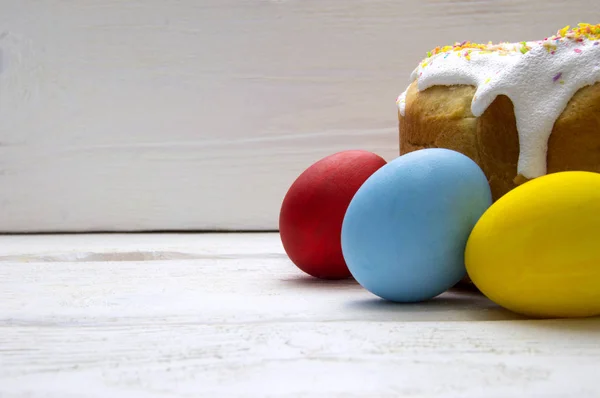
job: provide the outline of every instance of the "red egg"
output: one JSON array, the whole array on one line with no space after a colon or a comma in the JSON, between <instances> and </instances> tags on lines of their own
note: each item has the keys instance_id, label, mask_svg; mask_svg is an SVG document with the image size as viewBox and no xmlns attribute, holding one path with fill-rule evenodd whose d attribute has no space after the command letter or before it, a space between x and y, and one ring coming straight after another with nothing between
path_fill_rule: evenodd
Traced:
<instances>
[{"instance_id":1,"label":"red egg","mask_svg":"<svg viewBox=\"0 0 600 398\"><path fill-rule=\"evenodd\" d=\"M360 187L373 173L387 163L383 158L371 152L360 150L348 150L325 157L306 169L294 182L289 189L282 203L279 221L280 236L285 250L292 262L304 272L315 277L325 279L343 279L351 276L344 259L341 246L341 232L344 216L351 200Z\"/></svg>"}]
</instances>

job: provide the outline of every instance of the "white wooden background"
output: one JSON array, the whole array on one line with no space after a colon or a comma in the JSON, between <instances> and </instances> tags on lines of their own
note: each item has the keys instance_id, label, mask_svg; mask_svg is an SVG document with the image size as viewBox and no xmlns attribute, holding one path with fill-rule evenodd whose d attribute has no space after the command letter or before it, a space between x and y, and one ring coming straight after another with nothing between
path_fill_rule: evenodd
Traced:
<instances>
[{"instance_id":1,"label":"white wooden background","mask_svg":"<svg viewBox=\"0 0 600 398\"><path fill-rule=\"evenodd\" d=\"M511 41L542 38L567 24L600 22L600 10L596 0L481 0L475 1L431 0L0 0L0 232L55 231L206 229L275 229L281 199L294 178L313 161L339 150L359 148L375 151L390 160L398 155L395 97L406 87L409 73L430 47L456 41Z\"/></svg>"},{"instance_id":2,"label":"white wooden background","mask_svg":"<svg viewBox=\"0 0 600 398\"><path fill-rule=\"evenodd\" d=\"M0 397L5 398L343 398L599 398L600 318L565 320L530 320L506 311L474 292L448 292L427 303L402 305L381 301L351 280L327 282L305 276L287 260L277 234L143 234L0 236Z\"/></svg>"}]
</instances>

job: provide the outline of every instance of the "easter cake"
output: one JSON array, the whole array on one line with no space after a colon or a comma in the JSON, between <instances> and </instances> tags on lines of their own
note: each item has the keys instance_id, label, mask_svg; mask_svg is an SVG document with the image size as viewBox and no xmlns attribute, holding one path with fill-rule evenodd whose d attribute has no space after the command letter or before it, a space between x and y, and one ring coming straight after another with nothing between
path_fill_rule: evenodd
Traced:
<instances>
[{"instance_id":1,"label":"easter cake","mask_svg":"<svg viewBox=\"0 0 600 398\"><path fill-rule=\"evenodd\" d=\"M568 26L558 31L556 35L541 40L516 43L480 44L465 42L433 49L413 72L410 86L397 98L400 136L400 155L424 148L448 148L467 155L481 167L490 183L493 199L497 199L524 182L549 173L574 170L600 172L600 25L582 24L572 29Z\"/></svg>"}]
</instances>

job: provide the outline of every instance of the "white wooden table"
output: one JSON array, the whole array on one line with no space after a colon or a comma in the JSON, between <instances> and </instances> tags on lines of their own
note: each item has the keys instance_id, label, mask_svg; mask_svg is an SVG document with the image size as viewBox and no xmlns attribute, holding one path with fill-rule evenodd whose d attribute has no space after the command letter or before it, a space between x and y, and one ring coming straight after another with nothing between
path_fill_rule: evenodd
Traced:
<instances>
[{"instance_id":1,"label":"white wooden table","mask_svg":"<svg viewBox=\"0 0 600 398\"><path fill-rule=\"evenodd\" d=\"M7 397L364 397L600 397L600 319L572 320L528 320L507 312L473 292L451 292L422 305L394 305L377 299L352 281L324 282L306 277L287 260L276 234L136 234L122 235L0 236L0 397Z\"/></svg>"}]
</instances>

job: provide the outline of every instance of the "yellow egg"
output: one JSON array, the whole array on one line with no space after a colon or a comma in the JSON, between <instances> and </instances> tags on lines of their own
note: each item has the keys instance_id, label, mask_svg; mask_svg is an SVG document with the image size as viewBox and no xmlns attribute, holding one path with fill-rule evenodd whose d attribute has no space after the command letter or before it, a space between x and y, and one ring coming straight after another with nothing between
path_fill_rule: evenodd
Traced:
<instances>
[{"instance_id":1,"label":"yellow egg","mask_svg":"<svg viewBox=\"0 0 600 398\"><path fill-rule=\"evenodd\" d=\"M600 173L572 171L551 174L532 180L514 189L494 203L482 216L472 231L466 246L465 259L468 274L478 288L491 300L512 311L534 317L579 317L600 315Z\"/></svg>"}]
</instances>

